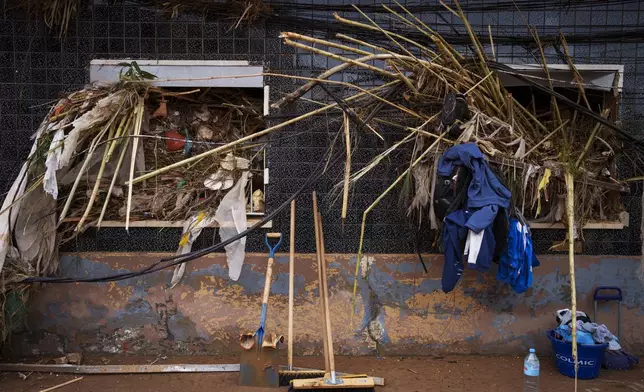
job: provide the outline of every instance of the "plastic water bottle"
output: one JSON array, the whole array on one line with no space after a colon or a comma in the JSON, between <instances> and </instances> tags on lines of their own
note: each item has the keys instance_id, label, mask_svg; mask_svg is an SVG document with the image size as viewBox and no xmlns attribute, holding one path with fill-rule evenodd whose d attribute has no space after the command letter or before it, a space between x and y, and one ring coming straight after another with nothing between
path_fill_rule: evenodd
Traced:
<instances>
[{"instance_id":1,"label":"plastic water bottle","mask_svg":"<svg viewBox=\"0 0 644 392\"><path fill-rule=\"evenodd\" d=\"M528 355L524 361L524 392L539 392L539 361L535 353L535 349L531 348Z\"/></svg>"}]
</instances>

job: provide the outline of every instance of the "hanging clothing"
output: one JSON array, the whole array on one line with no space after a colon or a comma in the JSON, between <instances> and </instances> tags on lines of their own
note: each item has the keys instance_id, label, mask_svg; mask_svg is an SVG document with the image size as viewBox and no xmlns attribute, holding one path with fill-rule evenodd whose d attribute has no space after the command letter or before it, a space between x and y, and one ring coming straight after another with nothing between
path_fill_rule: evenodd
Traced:
<instances>
[{"instance_id":1,"label":"hanging clothing","mask_svg":"<svg viewBox=\"0 0 644 392\"><path fill-rule=\"evenodd\" d=\"M533 251L532 242L529 228L518 220L511 217L506 250L501 255L499 261L499 269L497 275L497 279L507 283L518 293L523 293L531 286L533 278L532 275L532 268L541 265Z\"/></svg>"},{"instance_id":2,"label":"hanging clothing","mask_svg":"<svg viewBox=\"0 0 644 392\"><path fill-rule=\"evenodd\" d=\"M445 254L445 263L441 285L445 293L452 291L463 273L463 254L467 255L467 267L480 271L488 271L493 260L501 257L508 229L506 209L510 206L511 193L488 165L484 155L475 143L457 144L445 152L439 160L437 174L444 177L453 176L456 168L461 167L467 169L471 176L467 187L466 198L461 209L449 212L444 220L443 235L443 242ZM497 245L495 230L503 243Z\"/></svg>"},{"instance_id":3,"label":"hanging clothing","mask_svg":"<svg viewBox=\"0 0 644 392\"><path fill-rule=\"evenodd\" d=\"M445 218L443 230L444 260L444 265L441 283L443 292L447 293L453 290L462 275L464 267L463 258L464 253L468 255L468 268L486 272L490 267L494 253L495 243L492 225L482 228L478 228L476 218L471 224L478 229L478 234L467 227L467 223L471 221L475 213L468 210L458 210L452 212Z\"/></svg>"},{"instance_id":4,"label":"hanging clothing","mask_svg":"<svg viewBox=\"0 0 644 392\"><path fill-rule=\"evenodd\" d=\"M495 254L496 243L493 229L499 211L504 214L510 203L511 194L488 165L484 155L475 143L466 143L454 146L447 150L440 158L437 171L439 176L452 176L456 168L461 166L467 169L471 175L467 189L467 197L462 208L448 213L444 220L444 231L443 236L445 261L442 279L442 288L444 292L450 292L455 286L463 273L463 253L467 255L467 267L473 269L485 272L489 269Z\"/></svg>"},{"instance_id":5,"label":"hanging clothing","mask_svg":"<svg viewBox=\"0 0 644 392\"><path fill-rule=\"evenodd\" d=\"M499 263L499 259L501 255L504 251L507 245L508 236L509 230L509 220L507 212L505 208L500 208L493 223L492 228L495 239L496 245L493 258L493 262L497 264Z\"/></svg>"},{"instance_id":6,"label":"hanging clothing","mask_svg":"<svg viewBox=\"0 0 644 392\"><path fill-rule=\"evenodd\" d=\"M466 143L453 146L440 157L437 174L441 176L446 176L451 174L456 166L462 165L471 170L472 178L468 187L466 207L471 210L478 209L474 214L479 215L478 220L488 222L486 226L492 223L495 217L499 207L508 208L510 204L511 194L509 190L504 186L488 165L484 155L475 143Z\"/></svg>"}]
</instances>

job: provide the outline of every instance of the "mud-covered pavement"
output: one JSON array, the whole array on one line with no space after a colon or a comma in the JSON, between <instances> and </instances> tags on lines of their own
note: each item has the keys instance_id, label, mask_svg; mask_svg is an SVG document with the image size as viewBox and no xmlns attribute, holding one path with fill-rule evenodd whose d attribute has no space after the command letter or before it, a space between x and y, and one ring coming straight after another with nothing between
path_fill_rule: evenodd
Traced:
<instances>
[{"instance_id":1,"label":"mud-covered pavement","mask_svg":"<svg viewBox=\"0 0 644 392\"><path fill-rule=\"evenodd\" d=\"M408 392L423 391L492 391L515 392L522 391L523 385L522 366L524 358L512 357L462 356L429 357L388 357L380 360L373 357L336 357L336 368L341 372L364 373L385 378L386 387L377 387L377 391L403 391ZM59 388L57 392L74 392L143 391L165 392L176 391L187 392L233 391L246 392L276 391L276 389L244 388L238 386L238 373L216 373L212 374L145 374L123 375L85 375L81 381ZM579 381L579 392L644 392L644 366L625 372L603 370L598 380ZM80 376L65 374L52 374L32 373L24 380L16 373L0 373L0 391L32 392L56 385ZM574 391L574 381L558 373L551 358L541 357L540 391L547 392ZM157 358L120 356L85 358L85 364L137 364L150 363ZM158 359L157 363L239 363L237 358L180 357ZM295 366L308 367L318 367L323 365L322 357L303 357L294 359Z\"/></svg>"}]
</instances>

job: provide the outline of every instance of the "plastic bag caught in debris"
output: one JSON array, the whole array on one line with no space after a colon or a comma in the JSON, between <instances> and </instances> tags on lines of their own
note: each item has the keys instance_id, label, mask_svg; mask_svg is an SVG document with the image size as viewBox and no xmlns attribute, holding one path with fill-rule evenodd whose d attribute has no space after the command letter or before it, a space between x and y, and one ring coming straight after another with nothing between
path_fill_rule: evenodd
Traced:
<instances>
[{"instance_id":1,"label":"plastic bag caught in debris","mask_svg":"<svg viewBox=\"0 0 644 392\"><path fill-rule=\"evenodd\" d=\"M58 264L56 236L56 216L50 212L56 208L56 201L42 189L38 188L26 195L16 221L14 231L15 245L19 252L21 261L27 263L32 266L37 274L49 275L55 273L58 268Z\"/></svg>"},{"instance_id":2,"label":"plastic bag caught in debris","mask_svg":"<svg viewBox=\"0 0 644 392\"><path fill-rule=\"evenodd\" d=\"M15 226L22 203L21 197L24 195L28 181L29 160L23 163L18 175L7 193L0 209L0 239L0 272L1 272L7 255L14 251L11 234ZM32 138L37 141L42 136L46 129L47 122L43 121ZM31 159L36 152L38 143L34 142L32 146L28 157Z\"/></svg>"},{"instance_id":3,"label":"plastic bag caught in debris","mask_svg":"<svg viewBox=\"0 0 644 392\"><path fill-rule=\"evenodd\" d=\"M216 173L212 174L204 180L204 186L212 190L225 190L231 188L235 182L232 174L234 170L245 170L249 168L250 162L247 158L236 157L230 153L221 161L221 166Z\"/></svg>"},{"instance_id":4,"label":"plastic bag caught in debris","mask_svg":"<svg viewBox=\"0 0 644 392\"><path fill-rule=\"evenodd\" d=\"M178 255L182 255L190 252L194 241L198 238L201 233L202 229L210 225L214 222L214 218L212 216L208 216L203 212L191 217L184 223L182 236L179 243L179 247L176 253ZM171 281L170 289L174 288L181 280L185 272L185 263L181 263L175 267Z\"/></svg>"},{"instance_id":5,"label":"plastic bag caught in debris","mask_svg":"<svg viewBox=\"0 0 644 392\"><path fill-rule=\"evenodd\" d=\"M55 199L57 199L58 191L58 186L56 174L57 170L61 168L61 160L63 149L63 141L65 137L63 129L59 129L55 132L50 144L45 163L46 169L43 182L43 189Z\"/></svg>"},{"instance_id":6,"label":"plastic bag caught in debris","mask_svg":"<svg viewBox=\"0 0 644 392\"><path fill-rule=\"evenodd\" d=\"M121 106L122 101L125 97L126 92L121 90L98 101L94 108L84 114L72 122L72 129L66 137L62 154L59 161L59 167L66 167L70 162L77 145L80 133L100 123L108 120Z\"/></svg>"},{"instance_id":7,"label":"plastic bag caught in debris","mask_svg":"<svg viewBox=\"0 0 644 392\"><path fill-rule=\"evenodd\" d=\"M0 272L1 272L7 255L12 247L11 240L11 234L19 213L21 204L20 198L24 193L28 180L25 178L27 174L28 164L26 161L22 166L22 167L17 177L6 196L2 205L0 211L5 211L0 213ZM9 207L15 202L12 208Z\"/></svg>"},{"instance_id":8,"label":"plastic bag caught in debris","mask_svg":"<svg viewBox=\"0 0 644 392\"><path fill-rule=\"evenodd\" d=\"M228 172L219 169L216 173L212 174L204 180L204 186L209 189L214 190L226 190L232 187L234 183L234 179L232 175Z\"/></svg>"},{"instance_id":9,"label":"plastic bag caught in debris","mask_svg":"<svg viewBox=\"0 0 644 392\"><path fill-rule=\"evenodd\" d=\"M242 232L247 229L246 210L246 202L245 191L250 173L244 172L233 188L224 196L217 209L214 218L218 223L220 228L219 233L221 240L224 241ZM237 281L240 275L245 255L245 250L246 236L225 247L230 279Z\"/></svg>"}]
</instances>

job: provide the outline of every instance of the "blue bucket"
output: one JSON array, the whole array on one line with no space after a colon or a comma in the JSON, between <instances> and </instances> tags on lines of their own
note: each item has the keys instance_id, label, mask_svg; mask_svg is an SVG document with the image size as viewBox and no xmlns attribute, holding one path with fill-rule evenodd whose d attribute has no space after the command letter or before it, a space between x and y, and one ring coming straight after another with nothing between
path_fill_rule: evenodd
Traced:
<instances>
[{"instance_id":1,"label":"blue bucket","mask_svg":"<svg viewBox=\"0 0 644 392\"><path fill-rule=\"evenodd\" d=\"M578 379L592 379L597 378L604 358L604 354L608 344L600 344L586 345L578 344ZM548 336L551 341L555 357L557 368L561 374L573 378L575 377L575 373L574 362L572 354L572 343L556 339L554 335L554 330L548 331Z\"/></svg>"}]
</instances>

